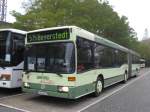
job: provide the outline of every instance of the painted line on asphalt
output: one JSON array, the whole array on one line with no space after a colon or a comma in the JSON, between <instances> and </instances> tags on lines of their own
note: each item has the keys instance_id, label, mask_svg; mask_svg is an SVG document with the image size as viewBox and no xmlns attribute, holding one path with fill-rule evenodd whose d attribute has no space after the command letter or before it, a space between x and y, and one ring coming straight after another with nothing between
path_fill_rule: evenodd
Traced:
<instances>
[{"instance_id":1,"label":"painted line on asphalt","mask_svg":"<svg viewBox=\"0 0 150 112\"><path fill-rule=\"evenodd\" d=\"M116 90L109 94L99 99L94 102L79 110L76 112L81 112L94 105L100 102L113 95L123 89L127 87L138 80L145 76L147 76L150 72L150 71L147 72L141 75L134 80L130 82Z\"/></svg>"},{"instance_id":2,"label":"painted line on asphalt","mask_svg":"<svg viewBox=\"0 0 150 112\"><path fill-rule=\"evenodd\" d=\"M19 94L11 95L3 97L0 98L0 100L1 100L13 97L20 96L28 93L21 93Z\"/></svg>"},{"instance_id":3,"label":"painted line on asphalt","mask_svg":"<svg viewBox=\"0 0 150 112\"><path fill-rule=\"evenodd\" d=\"M23 112L32 112L30 111L29 111L22 109L11 106L0 103L0 106L12 109L17 110Z\"/></svg>"},{"instance_id":4,"label":"painted line on asphalt","mask_svg":"<svg viewBox=\"0 0 150 112\"><path fill-rule=\"evenodd\" d=\"M24 112L31 112L23 109L18 108L8 105L6 105L2 103L0 103L0 106L5 107L12 109L18 110ZM0 98L0 100L7 99L13 97L19 96L27 94L28 93L23 93L19 94L7 96Z\"/></svg>"}]
</instances>

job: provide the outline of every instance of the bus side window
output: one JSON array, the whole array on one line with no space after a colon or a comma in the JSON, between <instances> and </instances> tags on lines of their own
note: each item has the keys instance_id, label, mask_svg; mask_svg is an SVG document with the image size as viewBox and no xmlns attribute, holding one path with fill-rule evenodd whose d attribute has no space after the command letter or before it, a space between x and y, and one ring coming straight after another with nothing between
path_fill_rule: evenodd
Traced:
<instances>
[{"instance_id":1,"label":"bus side window","mask_svg":"<svg viewBox=\"0 0 150 112\"><path fill-rule=\"evenodd\" d=\"M106 47L104 50L104 53L102 58L103 62L102 61L102 66L106 68L109 67L113 67L113 53L111 48Z\"/></svg>"},{"instance_id":2,"label":"bus side window","mask_svg":"<svg viewBox=\"0 0 150 112\"><path fill-rule=\"evenodd\" d=\"M83 39L79 37L78 36L77 43L77 71L80 72L91 69L93 67L93 63L92 56L93 58L92 47L92 43L90 41Z\"/></svg>"},{"instance_id":3,"label":"bus side window","mask_svg":"<svg viewBox=\"0 0 150 112\"><path fill-rule=\"evenodd\" d=\"M102 53L104 53L104 49L105 47L101 45L97 44L94 44L94 67L97 68L102 68L102 58L104 54Z\"/></svg>"}]
</instances>

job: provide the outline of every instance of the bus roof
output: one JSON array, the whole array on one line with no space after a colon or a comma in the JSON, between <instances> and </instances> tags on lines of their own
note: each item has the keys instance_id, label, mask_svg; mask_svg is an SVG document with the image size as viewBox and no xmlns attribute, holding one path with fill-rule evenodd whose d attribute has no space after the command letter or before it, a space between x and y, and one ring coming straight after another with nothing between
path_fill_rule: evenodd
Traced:
<instances>
[{"instance_id":1,"label":"bus roof","mask_svg":"<svg viewBox=\"0 0 150 112\"><path fill-rule=\"evenodd\" d=\"M92 33L88 31L78 27L76 27L79 31L82 31L86 33L92 37L93 36L93 39L92 38L87 38L87 36L85 38L92 40L94 39L95 42L105 45L112 48L117 49L125 52L129 52L129 49L122 46L107 39ZM74 26L75 27L75 26Z\"/></svg>"},{"instance_id":2,"label":"bus roof","mask_svg":"<svg viewBox=\"0 0 150 112\"><path fill-rule=\"evenodd\" d=\"M57 27L45 28L36 30L30 31L27 33L32 33L45 31L50 30L65 29L66 28L79 28L76 26L61 26Z\"/></svg>"},{"instance_id":3,"label":"bus roof","mask_svg":"<svg viewBox=\"0 0 150 112\"><path fill-rule=\"evenodd\" d=\"M26 34L28 32L21 30L11 28L7 28L5 29L0 29L0 33L2 31L8 31L21 34Z\"/></svg>"}]
</instances>

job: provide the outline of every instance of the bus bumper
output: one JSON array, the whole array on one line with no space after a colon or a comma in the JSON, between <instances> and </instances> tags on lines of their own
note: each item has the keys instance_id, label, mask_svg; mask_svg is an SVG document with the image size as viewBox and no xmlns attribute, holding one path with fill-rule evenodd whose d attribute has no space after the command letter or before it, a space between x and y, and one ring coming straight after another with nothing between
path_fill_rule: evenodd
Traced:
<instances>
[{"instance_id":1,"label":"bus bumper","mask_svg":"<svg viewBox=\"0 0 150 112\"><path fill-rule=\"evenodd\" d=\"M42 89L38 88L41 86L35 86L27 87L23 86L22 88L24 92L36 94L49 96L63 98L72 99L76 99L86 95L94 92L95 90L95 83L90 83L92 84L88 84L75 87L77 86L73 86L69 87L69 91L67 92L61 92L58 90L58 86L51 85L47 86L46 85L46 89Z\"/></svg>"},{"instance_id":2,"label":"bus bumper","mask_svg":"<svg viewBox=\"0 0 150 112\"><path fill-rule=\"evenodd\" d=\"M74 91L74 88L69 88L70 90L70 92L66 92L52 91L41 90L28 88L23 87L23 89L22 89L24 92L36 94L47 96L57 97L62 98L72 99L76 99L78 98L74 95L76 94L71 93Z\"/></svg>"}]
</instances>

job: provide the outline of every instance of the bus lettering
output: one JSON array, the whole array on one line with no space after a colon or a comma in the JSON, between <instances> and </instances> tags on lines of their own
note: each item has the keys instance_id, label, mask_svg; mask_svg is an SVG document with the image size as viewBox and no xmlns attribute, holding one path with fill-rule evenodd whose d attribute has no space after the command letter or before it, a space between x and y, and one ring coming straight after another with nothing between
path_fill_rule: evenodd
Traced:
<instances>
[{"instance_id":1,"label":"bus lettering","mask_svg":"<svg viewBox=\"0 0 150 112\"><path fill-rule=\"evenodd\" d=\"M70 35L69 34L69 30L68 29L64 29L64 30L61 31L61 30L57 32L55 31L51 31L41 32L34 34L36 33L31 34L33 33L29 34L28 34L27 38L27 42L30 42L28 43L32 42L36 42L49 41L60 40L64 40L69 39Z\"/></svg>"}]
</instances>

